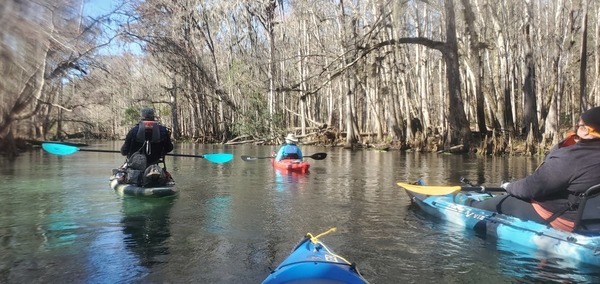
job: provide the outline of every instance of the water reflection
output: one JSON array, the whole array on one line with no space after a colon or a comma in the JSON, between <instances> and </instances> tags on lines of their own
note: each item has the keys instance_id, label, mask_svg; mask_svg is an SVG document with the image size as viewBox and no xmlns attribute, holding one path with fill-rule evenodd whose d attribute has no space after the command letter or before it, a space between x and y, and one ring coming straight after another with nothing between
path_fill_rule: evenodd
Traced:
<instances>
[{"instance_id":1,"label":"water reflection","mask_svg":"<svg viewBox=\"0 0 600 284\"><path fill-rule=\"evenodd\" d=\"M169 255L169 240L171 236L170 227L170 211L177 197L155 198L123 197L123 217L121 221L123 227L124 241L127 248L137 256L141 265L149 268L156 264L165 262L165 257Z\"/></svg>"},{"instance_id":2,"label":"water reflection","mask_svg":"<svg viewBox=\"0 0 600 284\"><path fill-rule=\"evenodd\" d=\"M47 224L48 224L42 234L44 236L46 245L48 248L52 248L66 246L73 244L78 235L78 230L80 227L73 220L73 216L69 216L69 213L62 211L64 212L53 212L48 215L48 219Z\"/></svg>"},{"instance_id":3,"label":"water reflection","mask_svg":"<svg viewBox=\"0 0 600 284\"><path fill-rule=\"evenodd\" d=\"M393 152L351 151L335 148L303 147L306 153L327 152L327 159L312 162L309 175L296 175L275 171L267 160L243 162L239 155L268 156L274 148L244 145L234 147L179 144L175 147L178 154L199 154L213 152L233 152L237 159L228 164L216 165L202 159L167 157L169 169L176 178L181 191L175 199L152 199L118 196L108 185L109 170L124 161L121 155L85 152L63 157L50 156L41 152L32 152L11 163L0 159L0 177L4 182L0 191L0 228L0 283L260 283L276 265L280 263L304 234L320 232L336 226L339 230L326 239L329 246L349 260L357 263L360 270L371 283L429 283L600 282L598 268L569 264L557 258L525 251L510 243L496 243L493 238L484 239L463 228L453 227L412 207L406 193L396 186L396 182L423 179L428 184L457 184L462 176L479 183L495 185L510 177L519 178L533 171L540 162L540 158L514 157L479 157ZM121 143L106 143L103 149L118 149Z\"/></svg>"},{"instance_id":4,"label":"water reflection","mask_svg":"<svg viewBox=\"0 0 600 284\"><path fill-rule=\"evenodd\" d=\"M310 172L305 173L301 173L290 171L286 171L278 169L274 169L275 190L278 192L289 190L302 190L307 182L308 181Z\"/></svg>"},{"instance_id":5,"label":"water reflection","mask_svg":"<svg viewBox=\"0 0 600 284\"><path fill-rule=\"evenodd\" d=\"M597 267L587 264L554 256L542 251L535 250L520 246L506 240L497 240L489 238L490 247L494 246L499 252L499 269L504 273L524 280L530 282L540 281L570 283L598 283L600 280L600 272Z\"/></svg>"},{"instance_id":6,"label":"water reflection","mask_svg":"<svg viewBox=\"0 0 600 284\"><path fill-rule=\"evenodd\" d=\"M219 235L223 234L230 228L231 216L232 200L230 195L219 195L211 198L207 200L203 207L206 212L206 216L203 222L203 226L206 230L208 232Z\"/></svg>"}]
</instances>

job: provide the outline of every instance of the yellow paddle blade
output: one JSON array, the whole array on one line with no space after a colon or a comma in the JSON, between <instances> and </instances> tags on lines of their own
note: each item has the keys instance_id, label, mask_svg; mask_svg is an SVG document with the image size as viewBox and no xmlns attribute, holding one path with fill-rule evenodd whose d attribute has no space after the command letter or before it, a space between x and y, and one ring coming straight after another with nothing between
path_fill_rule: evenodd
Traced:
<instances>
[{"instance_id":1,"label":"yellow paddle blade","mask_svg":"<svg viewBox=\"0 0 600 284\"><path fill-rule=\"evenodd\" d=\"M461 186L427 186L417 185L399 182L397 185L409 191L420 194L429 195L445 195L453 193L461 190Z\"/></svg>"}]
</instances>

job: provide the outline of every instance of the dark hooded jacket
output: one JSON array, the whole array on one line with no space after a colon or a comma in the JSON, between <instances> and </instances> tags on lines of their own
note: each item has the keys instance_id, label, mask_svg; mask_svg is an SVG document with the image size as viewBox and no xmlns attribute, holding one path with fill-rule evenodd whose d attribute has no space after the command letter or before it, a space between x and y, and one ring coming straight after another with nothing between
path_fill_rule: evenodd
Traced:
<instances>
[{"instance_id":1,"label":"dark hooded jacket","mask_svg":"<svg viewBox=\"0 0 600 284\"><path fill-rule=\"evenodd\" d=\"M161 125L157 121L151 120L143 120L131 129L126 136L125 141L121 148L121 154L125 156L130 157L135 152L139 151L146 154L147 160L147 165L155 164L167 153L171 152L174 146L170 137L170 133L166 127ZM149 145L148 147L144 145L147 140Z\"/></svg>"},{"instance_id":2,"label":"dark hooded jacket","mask_svg":"<svg viewBox=\"0 0 600 284\"><path fill-rule=\"evenodd\" d=\"M591 140L583 140L571 146L555 149L548 154L542 163L534 173L522 179L510 183L506 188L507 192L516 197L521 199L535 201L546 210L557 213L579 202L579 195L592 186L600 184L600 139L593 139ZM561 218L574 220L576 211L568 210Z\"/></svg>"}]
</instances>

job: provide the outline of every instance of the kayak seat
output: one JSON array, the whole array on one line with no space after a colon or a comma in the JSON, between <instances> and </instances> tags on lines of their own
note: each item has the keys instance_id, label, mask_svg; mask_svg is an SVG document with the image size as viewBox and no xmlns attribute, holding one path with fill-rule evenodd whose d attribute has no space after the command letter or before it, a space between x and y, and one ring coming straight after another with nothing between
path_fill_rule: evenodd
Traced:
<instances>
[{"instance_id":1,"label":"kayak seat","mask_svg":"<svg viewBox=\"0 0 600 284\"><path fill-rule=\"evenodd\" d=\"M600 184L598 184L589 188L586 192L582 194L582 199L579 205L577 212L577 218L575 222L575 231L581 232L585 234L600 234Z\"/></svg>"},{"instance_id":2,"label":"kayak seat","mask_svg":"<svg viewBox=\"0 0 600 284\"><path fill-rule=\"evenodd\" d=\"M296 153L292 153L284 155L282 159L300 159L299 155Z\"/></svg>"}]
</instances>

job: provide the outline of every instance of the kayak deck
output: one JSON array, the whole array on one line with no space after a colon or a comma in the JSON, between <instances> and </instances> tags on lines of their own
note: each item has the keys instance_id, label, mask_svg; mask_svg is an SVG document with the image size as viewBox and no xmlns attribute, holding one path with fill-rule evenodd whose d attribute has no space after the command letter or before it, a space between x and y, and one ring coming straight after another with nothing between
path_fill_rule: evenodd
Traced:
<instances>
[{"instance_id":1,"label":"kayak deck","mask_svg":"<svg viewBox=\"0 0 600 284\"><path fill-rule=\"evenodd\" d=\"M277 169L284 171L296 172L300 173L304 173L308 172L310 165L309 161L305 161L297 159L284 159L280 161L276 161L275 159L272 159L272 163L274 168Z\"/></svg>"},{"instance_id":2,"label":"kayak deck","mask_svg":"<svg viewBox=\"0 0 600 284\"><path fill-rule=\"evenodd\" d=\"M168 182L166 186L152 187L144 187L133 184L127 184L119 183L118 179L114 176L111 176L110 181L110 187L114 190L121 195L137 196L158 197L172 196L178 193L178 191L175 185L175 182L173 181Z\"/></svg>"},{"instance_id":3,"label":"kayak deck","mask_svg":"<svg viewBox=\"0 0 600 284\"><path fill-rule=\"evenodd\" d=\"M546 225L476 208L464 205L470 200L478 200L488 198L493 195L488 193L462 192L438 196L421 194L406 190L413 203L429 214L488 236L492 236L500 240L504 240L532 249L532 254L536 251L544 251L562 258L567 258L578 262L596 265L600 265L600 236L596 235L590 236L555 229Z\"/></svg>"},{"instance_id":4,"label":"kayak deck","mask_svg":"<svg viewBox=\"0 0 600 284\"><path fill-rule=\"evenodd\" d=\"M263 284L286 283L368 283L358 271L355 266L336 254L321 242L307 235L293 250L289 256L262 282Z\"/></svg>"}]
</instances>

